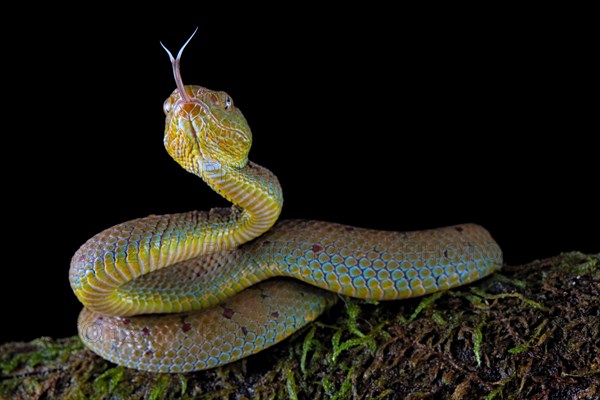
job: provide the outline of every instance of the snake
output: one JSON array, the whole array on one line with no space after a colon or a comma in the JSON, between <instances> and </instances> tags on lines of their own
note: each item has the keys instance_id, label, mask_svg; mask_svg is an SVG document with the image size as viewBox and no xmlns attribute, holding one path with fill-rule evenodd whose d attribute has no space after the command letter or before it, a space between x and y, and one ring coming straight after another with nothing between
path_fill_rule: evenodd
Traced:
<instances>
[{"instance_id":1,"label":"snake","mask_svg":"<svg viewBox=\"0 0 600 400\"><path fill-rule=\"evenodd\" d=\"M72 290L84 306L78 318L78 333L85 346L101 357L119 365L143 371L172 373L205 370L237 361L278 343L317 318L343 296L376 301L406 299L446 290L478 280L500 269L502 264L502 251L487 230L474 223L407 232L383 231L313 220L297 219L278 221L283 205L282 188L273 172L247 159L253 139L248 122L227 93L193 85L184 85L180 73L181 55L192 35L175 56L163 45L171 60L176 88L164 103L165 122L164 145L169 155L186 170L202 179L207 185L231 203L231 207L164 215L152 215L118 224L95 235L78 249L71 260L69 279ZM351 190L369 190L356 187Z\"/></svg>"}]
</instances>

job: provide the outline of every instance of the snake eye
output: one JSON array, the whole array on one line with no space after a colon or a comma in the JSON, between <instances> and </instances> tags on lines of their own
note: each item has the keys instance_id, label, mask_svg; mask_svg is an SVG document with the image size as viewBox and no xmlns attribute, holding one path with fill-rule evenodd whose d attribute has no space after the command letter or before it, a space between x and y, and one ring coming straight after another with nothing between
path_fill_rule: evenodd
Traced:
<instances>
[{"instance_id":1,"label":"snake eye","mask_svg":"<svg viewBox=\"0 0 600 400\"><path fill-rule=\"evenodd\" d=\"M167 115L168 115L171 109L171 103L168 98L164 103L163 106L163 110L166 116Z\"/></svg>"},{"instance_id":2,"label":"snake eye","mask_svg":"<svg viewBox=\"0 0 600 400\"><path fill-rule=\"evenodd\" d=\"M233 102L231 98L232 97L226 96L225 103L225 110L229 110L233 106Z\"/></svg>"}]
</instances>

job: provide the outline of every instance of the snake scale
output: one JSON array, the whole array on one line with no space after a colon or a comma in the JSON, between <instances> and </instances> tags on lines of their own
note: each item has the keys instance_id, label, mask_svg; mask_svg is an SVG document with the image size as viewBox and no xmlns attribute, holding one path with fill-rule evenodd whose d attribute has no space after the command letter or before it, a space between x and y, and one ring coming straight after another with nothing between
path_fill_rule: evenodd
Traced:
<instances>
[{"instance_id":1,"label":"snake scale","mask_svg":"<svg viewBox=\"0 0 600 400\"><path fill-rule=\"evenodd\" d=\"M277 222L283 204L282 191L277 179L270 171L248 160L252 138L250 129L243 115L226 93L197 86L184 86L180 74L180 57L191 36L175 58L167 51L172 62L177 88L164 103L166 118L164 144L169 154L185 169L203 179L210 187L232 203L233 207L166 215L154 215L119 224L91 237L73 256L69 276L72 289L84 306L78 321L79 336L87 347L104 358L123 366L152 372L181 372L208 369L238 360L275 344L316 318L342 295L375 300L395 300L419 296L473 282L499 269L502 263L501 250L485 229L473 224L410 232L378 231L313 220L288 220Z\"/></svg>"}]
</instances>

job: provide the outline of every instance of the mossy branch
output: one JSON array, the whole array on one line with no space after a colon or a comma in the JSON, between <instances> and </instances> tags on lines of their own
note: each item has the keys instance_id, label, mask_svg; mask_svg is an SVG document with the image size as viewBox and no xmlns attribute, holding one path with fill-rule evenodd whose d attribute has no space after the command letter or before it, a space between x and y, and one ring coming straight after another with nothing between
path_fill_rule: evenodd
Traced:
<instances>
[{"instance_id":1,"label":"mossy branch","mask_svg":"<svg viewBox=\"0 0 600 400\"><path fill-rule=\"evenodd\" d=\"M58 339L41 338L28 343L8 343L0 346L0 399L338 399L409 399L432 398L463 399L600 398L600 359L596 341L600 334L600 255L569 253L522 266L508 266L500 273L471 285L417 299L375 304L353 300L342 301L319 320L280 344L239 362L212 370L186 374L151 374L115 366L84 349L78 338Z\"/></svg>"}]
</instances>

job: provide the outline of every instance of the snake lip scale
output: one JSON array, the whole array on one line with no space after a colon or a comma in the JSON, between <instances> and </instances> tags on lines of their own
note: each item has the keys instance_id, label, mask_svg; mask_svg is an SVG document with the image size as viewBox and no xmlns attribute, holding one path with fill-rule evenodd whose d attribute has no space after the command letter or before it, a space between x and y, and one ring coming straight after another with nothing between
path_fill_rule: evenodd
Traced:
<instances>
[{"instance_id":1,"label":"snake lip scale","mask_svg":"<svg viewBox=\"0 0 600 400\"><path fill-rule=\"evenodd\" d=\"M106 359L126 367L155 372L187 372L217 367L256 353L284 339L316 318L338 300L338 294L373 300L396 300L423 295L469 283L500 270L503 252L482 226L470 224L410 232L379 231L313 220L286 220L277 222L283 205L282 191L276 175L247 159L253 137L247 122L227 93L182 83L178 60L191 36L175 58L169 53L177 87L163 105L166 118L164 144L167 151L183 168L199 177L214 190L232 203L233 207L166 215L153 215L118 224L99 233L82 245L72 258L69 277L72 289L84 306L78 321L78 332L86 347Z\"/></svg>"}]
</instances>

